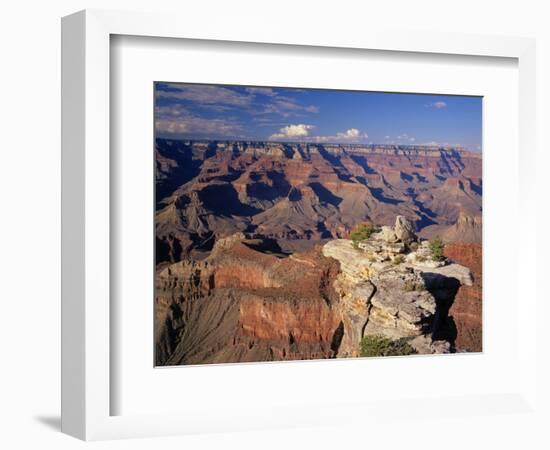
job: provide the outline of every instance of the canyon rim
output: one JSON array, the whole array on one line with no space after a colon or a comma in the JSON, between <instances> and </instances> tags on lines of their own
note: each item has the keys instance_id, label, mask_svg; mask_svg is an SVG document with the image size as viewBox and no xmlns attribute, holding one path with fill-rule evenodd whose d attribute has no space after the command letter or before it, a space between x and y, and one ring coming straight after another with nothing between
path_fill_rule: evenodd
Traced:
<instances>
[{"instance_id":1,"label":"canyon rim","mask_svg":"<svg viewBox=\"0 0 550 450\"><path fill-rule=\"evenodd\" d=\"M156 82L155 87L155 288L154 309L155 365L161 366L474 352L482 352L482 208L481 97L459 96Z\"/></svg>"}]
</instances>

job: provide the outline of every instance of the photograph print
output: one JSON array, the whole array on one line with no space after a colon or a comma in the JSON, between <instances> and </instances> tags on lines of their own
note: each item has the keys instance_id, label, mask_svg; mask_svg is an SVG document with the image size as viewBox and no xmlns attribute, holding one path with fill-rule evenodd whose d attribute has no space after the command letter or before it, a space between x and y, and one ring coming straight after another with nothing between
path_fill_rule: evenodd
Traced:
<instances>
[{"instance_id":1,"label":"photograph print","mask_svg":"<svg viewBox=\"0 0 550 450\"><path fill-rule=\"evenodd\" d=\"M482 352L482 97L470 96L158 82L154 83L155 238L155 287L154 310L155 366L163 366Z\"/></svg>"}]
</instances>

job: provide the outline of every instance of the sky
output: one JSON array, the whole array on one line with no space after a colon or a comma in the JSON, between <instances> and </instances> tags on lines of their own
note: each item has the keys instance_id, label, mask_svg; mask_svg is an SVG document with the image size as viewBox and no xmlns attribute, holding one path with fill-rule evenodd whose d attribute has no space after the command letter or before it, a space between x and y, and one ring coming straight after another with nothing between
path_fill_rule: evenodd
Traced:
<instances>
[{"instance_id":1,"label":"sky","mask_svg":"<svg viewBox=\"0 0 550 450\"><path fill-rule=\"evenodd\" d=\"M180 139L249 140L287 142L340 143L371 144L460 146L473 151L481 151L482 123L482 97L332 90L258 87L172 83L155 83L155 124L157 137Z\"/></svg>"}]
</instances>

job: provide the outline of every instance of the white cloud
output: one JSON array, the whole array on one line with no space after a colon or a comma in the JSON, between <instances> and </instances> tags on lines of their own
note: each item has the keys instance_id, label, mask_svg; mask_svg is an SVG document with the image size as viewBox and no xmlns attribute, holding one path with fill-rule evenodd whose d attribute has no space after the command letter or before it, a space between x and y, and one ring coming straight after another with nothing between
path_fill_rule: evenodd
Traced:
<instances>
[{"instance_id":1,"label":"white cloud","mask_svg":"<svg viewBox=\"0 0 550 450\"><path fill-rule=\"evenodd\" d=\"M238 137L242 132L242 128L240 124L235 122L218 119L208 119L201 117L188 115L184 117L162 117L157 119L155 123L157 133L179 135L201 136L214 138L223 136L226 137Z\"/></svg>"},{"instance_id":2,"label":"white cloud","mask_svg":"<svg viewBox=\"0 0 550 450\"><path fill-rule=\"evenodd\" d=\"M175 104L168 106L156 106L155 111L157 118L180 117L189 114L186 108L185 108L180 104Z\"/></svg>"},{"instance_id":3,"label":"white cloud","mask_svg":"<svg viewBox=\"0 0 550 450\"><path fill-rule=\"evenodd\" d=\"M342 133L337 133L337 136L346 139L355 139L359 137L360 133L358 129L354 128L351 128ZM369 137L366 135L365 133L365 137Z\"/></svg>"},{"instance_id":4,"label":"white cloud","mask_svg":"<svg viewBox=\"0 0 550 450\"><path fill-rule=\"evenodd\" d=\"M428 107L438 109L442 109L447 107L447 103L443 101L435 101L437 102L430 103L425 106Z\"/></svg>"},{"instance_id":5,"label":"white cloud","mask_svg":"<svg viewBox=\"0 0 550 450\"><path fill-rule=\"evenodd\" d=\"M243 131L242 126L234 117L212 118L208 118L199 116L191 112L183 105L179 103L174 104L165 106L157 106L155 109L155 124L156 132L165 135L178 135L182 136L211 138L228 137L235 137L242 136Z\"/></svg>"},{"instance_id":6,"label":"white cloud","mask_svg":"<svg viewBox=\"0 0 550 450\"><path fill-rule=\"evenodd\" d=\"M309 136L309 131L315 127L313 125L299 124L291 124L280 129L278 133L273 134L268 138L271 140L283 140L300 138L304 138Z\"/></svg>"},{"instance_id":7,"label":"white cloud","mask_svg":"<svg viewBox=\"0 0 550 450\"><path fill-rule=\"evenodd\" d=\"M320 143L324 142L343 143L357 143L367 141L365 140L369 138L367 133L363 133L359 130L355 128L350 128L343 132L339 132L335 135L329 136L315 136L314 138L315 142L319 142Z\"/></svg>"},{"instance_id":8,"label":"white cloud","mask_svg":"<svg viewBox=\"0 0 550 450\"><path fill-rule=\"evenodd\" d=\"M365 142L368 138L368 134L362 132L358 129L354 128L350 128L345 131L336 133L335 135L311 135L310 133L315 127L311 125L298 124L296 125L289 125L280 129L278 133L273 134L268 138L271 140L292 140L308 142L323 143L356 143Z\"/></svg>"}]
</instances>

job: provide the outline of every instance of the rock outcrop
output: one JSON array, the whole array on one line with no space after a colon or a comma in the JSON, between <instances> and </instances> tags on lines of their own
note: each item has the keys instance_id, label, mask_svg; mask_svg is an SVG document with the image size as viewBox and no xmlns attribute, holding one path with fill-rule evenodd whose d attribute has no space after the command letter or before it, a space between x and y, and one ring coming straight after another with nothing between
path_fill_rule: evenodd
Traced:
<instances>
[{"instance_id":1,"label":"rock outcrop","mask_svg":"<svg viewBox=\"0 0 550 450\"><path fill-rule=\"evenodd\" d=\"M472 285L471 274L467 268L451 262L436 262L428 259L426 242L418 243L411 223L402 217L398 217L393 230L385 228L359 244L356 249L350 240L333 240L324 245L322 254L340 261L341 272L334 285L340 296L340 305L344 326L344 335L338 356L357 356L359 352L359 342L364 335L382 335L393 340L406 338L418 353L436 353L449 352L453 344L452 334L448 332L448 311L459 285Z\"/></svg>"},{"instance_id":2,"label":"rock outcrop","mask_svg":"<svg viewBox=\"0 0 550 450\"><path fill-rule=\"evenodd\" d=\"M481 244L482 240L482 223L481 216L469 216L463 213L459 217L456 223L448 228L441 234L441 238L448 243L477 244Z\"/></svg>"},{"instance_id":3,"label":"rock outcrop","mask_svg":"<svg viewBox=\"0 0 550 450\"><path fill-rule=\"evenodd\" d=\"M396 221L394 228L394 232L398 240L402 242L407 245L414 241L417 239L415 231L412 223L402 216L397 216Z\"/></svg>"}]
</instances>

